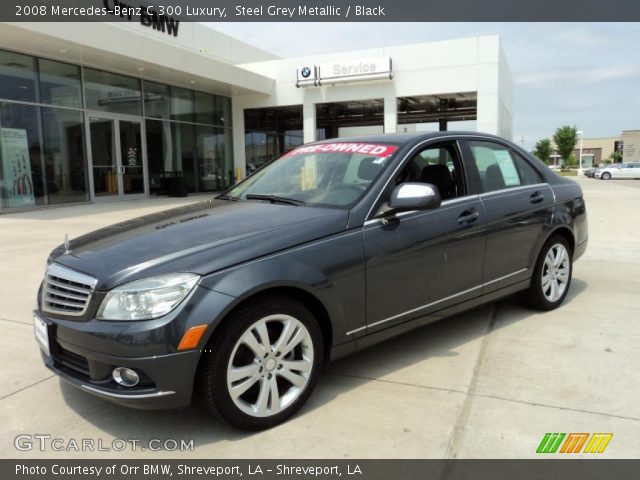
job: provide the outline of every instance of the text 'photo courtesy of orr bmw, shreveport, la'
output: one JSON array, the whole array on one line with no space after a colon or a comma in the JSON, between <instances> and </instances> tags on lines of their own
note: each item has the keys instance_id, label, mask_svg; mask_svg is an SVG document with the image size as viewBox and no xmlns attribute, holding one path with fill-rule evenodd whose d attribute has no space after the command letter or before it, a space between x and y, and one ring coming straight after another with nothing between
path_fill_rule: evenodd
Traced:
<instances>
[{"instance_id":1,"label":"text 'photo courtesy of orr bmw, shreveport, la'","mask_svg":"<svg viewBox=\"0 0 640 480\"><path fill-rule=\"evenodd\" d=\"M457 131L422 134L391 134L323 141L297 147L211 200L137 218L66 241L50 254L33 319L44 362L57 375L84 391L130 407L161 408L186 406L197 395L212 412L233 426L249 430L268 428L289 419L310 396L323 364L406 331L514 293L534 309L549 310L560 306L570 289L573 262L585 252L588 237L586 211L581 189L575 181L559 176L517 145L492 135Z\"/></svg>"}]
</instances>

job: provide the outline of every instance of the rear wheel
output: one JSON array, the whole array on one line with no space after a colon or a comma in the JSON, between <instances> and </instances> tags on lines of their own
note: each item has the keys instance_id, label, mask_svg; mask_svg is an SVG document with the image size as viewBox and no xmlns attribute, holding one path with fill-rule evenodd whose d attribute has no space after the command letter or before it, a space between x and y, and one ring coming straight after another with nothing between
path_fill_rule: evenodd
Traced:
<instances>
[{"instance_id":1,"label":"rear wheel","mask_svg":"<svg viewBox=\"0 0 640 480\"><path fill-rule=\"evenodd\" d=\"M607 180L611 179L611 174L608 172L604 172L603 174L602 172L601 179L603 180Z\"/></svg>"},{"instance_id":2,"label":"rear wheel","mask_svg":"<svg viewBox=\"0 0 640 480\"><path fill-rule=\"evenodd\" d=\"M556 308L564 301L569 289L572 277L572 254L570 245L566 238L560 235L554 235L546 242L539 255L529 289L521 293L522 300L528 305L541 310L551 310Z\"/></svg>"},{"instance_id":3,"label":"rear wheel","mask_svg":"<svg viewBox=\"0 0 640 480\"><path fill-rule=\"evenodd\" d=\"M229 424L245 430L257 430L272 427L291 417L306 401L316 383L323 355L323 345L321 332L314 317L305 306L294 300L284 297L269 297L250 304L230 316L216 332L205 352L198 379L198 386L207 408Z\"/></svg>"}]
</instances>

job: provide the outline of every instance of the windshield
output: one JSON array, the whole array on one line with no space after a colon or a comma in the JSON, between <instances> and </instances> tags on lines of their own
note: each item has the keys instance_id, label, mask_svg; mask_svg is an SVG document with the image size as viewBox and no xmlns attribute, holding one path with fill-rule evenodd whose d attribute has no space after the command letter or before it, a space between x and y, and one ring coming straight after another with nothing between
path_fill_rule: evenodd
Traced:
<instances>
[{"instance_id":1,"label":"windshield","mask_svg":"<svg viewBox=\"0 0 640 480\"><path fill-rule=\"evenodd\" d=\"M285 203L324 206L344 207L350 205L359 199L388 164L392 155L398 148L398 146L375 143L356 143L336 142L305 146L294 149L272 163L255 173L243 182L230 190L220 198L267 200Z\"/></svg>"}]
</instances>

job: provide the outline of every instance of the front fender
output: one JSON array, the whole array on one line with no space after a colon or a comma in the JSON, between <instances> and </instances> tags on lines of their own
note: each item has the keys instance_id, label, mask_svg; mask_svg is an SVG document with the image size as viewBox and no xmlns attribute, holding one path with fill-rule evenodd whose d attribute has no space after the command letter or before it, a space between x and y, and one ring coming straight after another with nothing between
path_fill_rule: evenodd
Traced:
<instances>
[{"instance_id":1,"label":"front fender","mask_svg":"<svg viewBox=\"0 0 640 480\"><path fill-rule=\"evenodd\" d=\"M346 336L347 332L365 325L365 283L364 260L361 230L346 232L270 255L208 275L202 279L201 286L236 298L235 305L257 294L273 288L284 287L300 289L314 296L325 308L328 312L332 327L334 346L354 338Z\"/></svg>"}]
</instances>

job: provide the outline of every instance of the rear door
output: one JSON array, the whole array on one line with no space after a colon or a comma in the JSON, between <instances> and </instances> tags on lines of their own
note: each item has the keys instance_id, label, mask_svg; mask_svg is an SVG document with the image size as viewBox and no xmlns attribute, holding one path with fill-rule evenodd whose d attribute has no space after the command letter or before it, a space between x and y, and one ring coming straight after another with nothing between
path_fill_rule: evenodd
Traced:
<instances>
[{"instance_id":1,"label":"rear door","mask_svg":"<svg viewBox=\"0 0 640 480\"><path fill-rule=\"evenodd\" d=\"M433 210L405 212L399 214L389 221L375 219L365 222L363 233L366 264L367 304L367 333L371 333L433 312L480 295L485 239L480 233L485 220L482 204L477 194L470 194L465 182L459 146L456 141L428 145L412 153L398 175L386 189L383 197L388 197L392 188L403 182L412 181L436 184L443 198L441 207Z\"/></svg>"},{"instance_id":2,"label":"rear door","mask_svg":"<svg viewBox=\"0 0 640 480\"><path fill-rule=\"evenodd\" d=\"M618 170L616 175L611 175L620 178L636 178L640 172L640 170L636 168L636 164L632 163L623 163ZM640 166L640 164L637 165Z\"/></svg>"},{"instance_id":3,"label":"rear door","mask_svg":"<svg viewBox=\"0 0 640 480\"><path fill-rule=\"evenodd\" d=\"M525 158L506 144L490 140L466 140L466 154L471 160L471 168L475 167L479 180L481 190L480 199L486 212L487 241L483 275L483 293L487 293L527 279L531 276L544 233L545 225L551 223L554 201L553 191L533 165Z\"/></svg>"}]
</instances>

